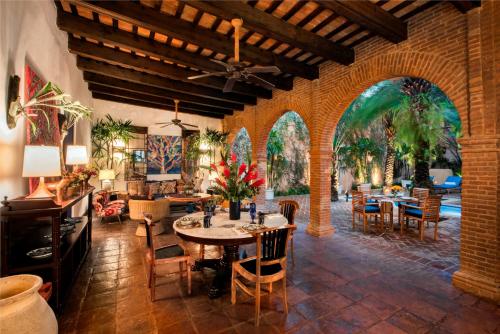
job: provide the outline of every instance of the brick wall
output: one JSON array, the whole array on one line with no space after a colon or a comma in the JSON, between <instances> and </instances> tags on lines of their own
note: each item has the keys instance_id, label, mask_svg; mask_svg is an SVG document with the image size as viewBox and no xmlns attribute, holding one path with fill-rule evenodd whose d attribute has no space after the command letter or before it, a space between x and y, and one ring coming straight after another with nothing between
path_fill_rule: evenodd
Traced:
<instances>
[{"instance_id":1,"label":"brick wall","mask_svg":"<svg viewBox=\"0 0 500 334\"><path fill-rule=\"evenodd\" d=\"M224 120L224 127L234 135L242 127L246 127L252 141L253 159L258 162L260 172L265 173L267 135L277 119L286 112L292 110L300 114L309 128L311 143L311 207L308 233L318 236L334 233L330 220L330 182L329 178L332 143L336 125L342 114L357 96L372 85L380 81L402 76L421 77L439 86L455 104L463 124L463 176L464 180L462 224L461 269L455 275L454 281L456 285L480 295L499 300L500 280L500 207L500 113L498 106L500 91L498 79L500 70L499 55L500 1L483 1L482 7L463 15L448 3L441 3L414 17L408 23L409 39L396 45L376 37L356 47L356 62L348 67L328 62L320 67L320 79L312 81L295 78L293 91L275 91L272 100L260 100L257 106L250 107Z\"/></svg>"}]
</instances>

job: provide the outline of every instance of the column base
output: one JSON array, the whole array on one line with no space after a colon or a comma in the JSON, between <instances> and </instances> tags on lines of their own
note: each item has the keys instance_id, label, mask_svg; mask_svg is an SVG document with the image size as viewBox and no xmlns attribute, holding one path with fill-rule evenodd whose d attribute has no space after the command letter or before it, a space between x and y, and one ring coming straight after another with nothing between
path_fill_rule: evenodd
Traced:
<instances>
[{"instance_id":1,"label":"column base","mask_svg":"<svg viewBox=\"0 0 500 334\"><path fill-rule=\"evenodd\" d=\"M500 285L494 280L477 274L464 272L459 270L453 274L452 281L454 286L472 294L488 299L492 300L496 302L500 302Z\"/></svg>"},{"instance_id":2,"label":"column base","mask_svg":"<svg viewBox=\"0 0 500 334\"><path fill-rule=\"evenodd\" d=\"M331 225L319 225L308 224L306 231L309 234L316 237L321 237L333 235L335 232L335 228Z\"/></svg>"}]
</instances>

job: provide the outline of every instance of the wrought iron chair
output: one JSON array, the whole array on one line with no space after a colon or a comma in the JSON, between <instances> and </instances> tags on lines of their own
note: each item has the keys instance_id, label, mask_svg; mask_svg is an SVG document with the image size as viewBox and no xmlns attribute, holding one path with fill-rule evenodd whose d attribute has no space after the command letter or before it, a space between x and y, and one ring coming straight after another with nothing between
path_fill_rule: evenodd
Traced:
<instances>
[{"instance_id":1,"label":"wrought iron chair","mask_svg":"<svg viewBox=\"0 0 500 334\"><path fill-rule=\"evenodd\" d=\"M182 244L172 244L156 248L155 249L154 242L153 231L152 231L154 223L151 214L145 213L144 218L146 226L146 232L148 251L146 255L146 259L150 266L148 284L151 290L151 300L154 301L155 297L156 265L179 263L179 270L180 278L182 279L185 271L187 272L188 286L188 294L191 294L191 267L192 261L188 252Z\"/></svg>"},{"instance_id":2,"label":"wrought iron chair","mask_svg":"<svg viewBox=\"0 0 500 334\"><path fill-rule=\"evenodd\" d=\"M355 217L357 214L358 218L362 217L363 221L363 230L366 234L368 227L368 222L370 217L375 217L375 222L377 222L377 218L381 217L380 207L378 203L367 203L367 200L363 192L357 191L352 191L352 226L355 230Z\"/></svg>"},{"instance_id":3,"label":"wrought iron chair","mask_svg":"<svg viewBox=\"0 0 500 334\"><path fill-rule=\"evenodd\" d=\"M290 225L295 225L294 219L297 211L298 211L300 207L298 203L296 201L292 200L283 200L279 202L280 209L280 213L287 218L289 226ZM294 265L294 252L293 233L293 229L290 236L290 247L291 253L292 265Z\"/></svg>"},{"instance_id":4,"label":"wrought iron chair","mask_svg":"<svg viewBox=\"0 0 500 334\"><path fill-rule=\"evenodd\" d=\"M272 291L272 286L273 282L282 281L282 295L284 306L284 312L288 313L286 289L287 244L292 230L295 226L288 225L284 228L270 229L252 234L256 237L256 256L233 262L232 270L231 291L231 303L236 304L236 289L237 287L247 294L255 297L255 325L258 326L260 317L260 302L261 294L270 294ZM255 290L248 288L238 276L242 276L245 280L255 284ZM267 284L267 291L260 289L263 284Z\"/></svg>"},{"instance_id":5,"label":"wrought iron chair","mask_svg":"<svg viewBox=\"0 0 500 334\"><path fill-rule=\"evenodd\" d=\"M429 195L425 200L422 207L418 206L409 205L405 204L401 205L401 214L399 218L400 228L400 233L403 234L403 220L406 219L417 221L419 230L420 240L423 240L424 232L424 223L429 223L431 222L435 224L434 229L434 240L437 240L438 236L437 230L440 216L441 195Z\"/></svg>"}]
</instances>

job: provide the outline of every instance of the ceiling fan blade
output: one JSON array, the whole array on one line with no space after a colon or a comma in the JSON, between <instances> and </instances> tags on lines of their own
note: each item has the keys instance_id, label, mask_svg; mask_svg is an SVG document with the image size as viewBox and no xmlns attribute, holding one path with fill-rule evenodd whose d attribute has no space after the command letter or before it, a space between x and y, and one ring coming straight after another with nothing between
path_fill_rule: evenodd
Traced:
<instances>
[{"instance_id":1,"label":"ceiling fan blade","mask_svg":"<svg viewBox=\"0 0 500 334\"><path fill-rule=\"evenodd\" d=\"M187 126L198 128L198 126L196 125L194 125L186 123L182 123L182 125Z\"/></svg>"},{"instance_id":2,"label":"ceiling fan blade","mask_svg":"<svg viewBox=\"0 0 500 334\"><path fill-rule=\"evenodd\" d=\"M271 89L275 87L273 84L255 75L251 74L250 73L247 77L247 79L251 82L269 89Z\"/></svg>"},{"instance_id":3,"label":"ceiling fan blade","mask_svg":"<svg viewBox=\"0 0 500 334\"><path fill-rule=\"evenodd\" d=\"M227 71L232 71L234 69L232 65L226 63L217 59L212 59L213 58L209 59L209 60L225 67Z\"/></svg>"},{"instance_id":4,"label":"ceiling fan blade","mask_svg":"<svg viewBox=\"0 0 500 334\"><path fill-rule=\"evenodd\" d=\"M223 91L224 93L231 92L237 80L236 79L231 77L232 78L227 79L227 80L223 89Z\"/></svg>"},{"instance_id":5,"label":"ceiling fan blade","mask_svg":"<svg viewBox=\"0 0 500 334\"><path fill-rule=\"evenodd\" d=\"M213 72L211 73L207 73L199 75L193 76L189 76L188 78L189 80L193 80L207 77L214 76L224 76L228 73L226 72Z\"/></svg>"},{"instance_id":6,"label":"ceiling fan blade","mask_svg":"<svg viewBox=\"0 0 500 334\"><path fill-rule=\"evenodd\" d=\"M245 68L244 71L246 71L248 73L281 73L281 70L276 66L252 66L254 67Z\"/></svg>"},{"instance_id":7,"label":"ceiling fan blade","mask_svg":"<svg viewBox=\"0 0 500 334\"><path fill-rule=\"evenodd\" d=\"M174 123L169 123L171 124L167 124L160 127L160 128L164 128L172 125Z\"/></svg>"},{"instance_id":8,"label":"ceiling fan blade","mask_svg":"<svg viewBox=\"0 0 500 334\"><path fill-rule=\"evenodd\" d=\"M171 122L157 122L159 123L155 123L155 125L169 125L173 123Z\"/></svg>"}]
</instances>

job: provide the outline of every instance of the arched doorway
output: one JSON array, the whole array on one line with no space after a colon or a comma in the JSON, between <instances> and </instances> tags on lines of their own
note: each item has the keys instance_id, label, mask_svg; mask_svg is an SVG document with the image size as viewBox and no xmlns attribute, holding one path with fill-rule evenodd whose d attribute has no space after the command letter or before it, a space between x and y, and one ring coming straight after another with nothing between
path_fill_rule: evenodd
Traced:
<instances>
[{"instance_id":1,"label":"arched doorway","mask_svg":"<svg viewBox=\"0 0 500 334\"><path fill-rule=\"evenodd\" d=\"M461 218L461 182L454 188L443 189L438 186L457 179L461 180L461 149L458 143L462 126L457 110L451 101L439 87L425 80L412 77L399 77L377 83L360 94L348 107L338 123L333 141L332 170L332 194L338 193L338 201L332 203L332 222L338 233L355 243L362 239L361 247L379 247L381 242L399 250L398 255L408 258L418 258L420 264L449 278L459 265ZM438 240L433 240L434 224L430 224L430 228L424 228L424 241L419 241L418 226L404 224L404 233L400 234L400 227L398 223L399 201L388 199L393 209L393 226L388 216L383 227L378 223L369 225L368 231L363 231L363 223L357 220L353 229L351 200L349 195L361 185L376 197L390 194L393 186L398 196L410 196L413 187L430 189L430 193L438 193L442 196L438 226ZM414 205L423 206L423 202Z\"/></svg>"},{"instance_id":2,"label":"arched doorway","mask_svg":"<svg viewBox=\"0 0 500 334\"><path fill-rule=\"evenodd\" d=\"M266 146L266 178L267 184L266 195L266 199L270 200L274 198L278 200L285 197L291 197L300 202L303 211L307 212L309 200L310 165L309 152L310 146L309 131L304 121L300 115L293 111L288 111L281 116L273 125L268 135Z\"/></svg>"},{"instance_id":3,"label":"arched doorway","mask_svg":"<svg viewBox=\"0 0 500 334\"><path fill-rule=\"evenodd\" d=\"M250 137L246 128L241 128L236 135L231 145L231 151L236 155L238 163L240 164L244 162L248 162L252 160L252 145Z\"/></svg>"}]
</instances>

